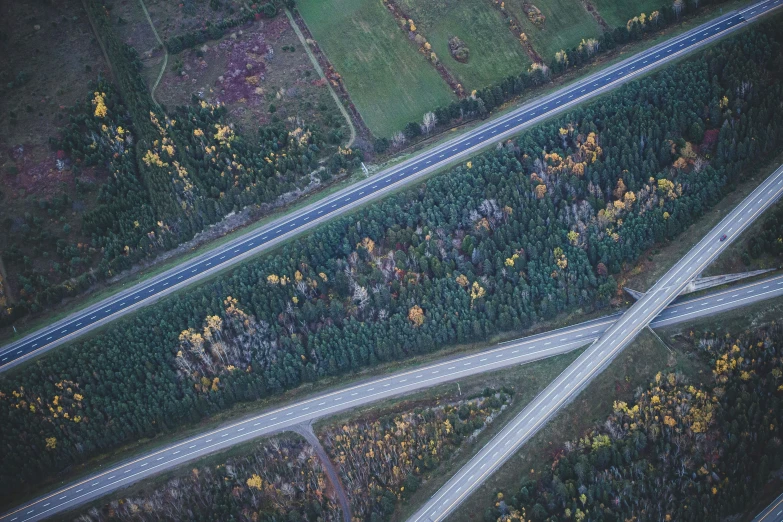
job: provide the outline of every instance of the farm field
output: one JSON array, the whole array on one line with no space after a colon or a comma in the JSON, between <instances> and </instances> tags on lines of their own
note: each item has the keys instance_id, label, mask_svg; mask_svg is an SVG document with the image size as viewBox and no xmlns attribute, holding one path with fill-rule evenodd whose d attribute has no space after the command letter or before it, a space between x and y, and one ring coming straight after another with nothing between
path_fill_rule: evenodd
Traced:
<instances>
[{"instance_id":1,"label":"farm field","mask_svg":"<svg viewBox=\"0 0 783 522\"><path fill-rule=\"evenodd\" d=\"M507 0L504 7L517 18L533 47L547 63L551 61L557 51L574 47L583 39L598 37L601 33L600 25L578 0L537 0L532 4L538 8L546 18L541 27L533 23L523 10L523 0ZM622 0L606 0L607 3L622 3Z\"/></svg>"},{"instance_id":2,"label":"farm field","mask_svg":"<svg viewBox=\"0 0 783 522\"><path fill-rule=\"evenodd\" d=\"M450 102L455 98L445 81L406 38L380 0L302 0L296 5L314 37L343 79L354 103L372 132L377 136L387 137L403 128L407 122L420 119L425 112Z\"/></svg>"},{"instance_id":3,"label":"farm field","mask_svg":"<svg viewBox=\"0 0 783 522\"><path fill-rule=\"evenodd\" d=\"M624 26L628 20L642 13L648 14L652 11L659 9L664 3L662 0L638 0L633 2L629 2L622 0L592 0L593 4L602 16L612 28L619 26Z\"/></svg>"},{"instance_id":4,"label":"farm field","mask_svg":"<svg viewBox=\"0 0 783 522\"><path fill-rule=\"evenodd\" d=\"M432 45L433 49L449 71L453 72L467 92L485 87L528 68L531 63L522 46L505 26L499 11L494 8L488 0L398 0L399 7L414 20L420 31ZM466 64L458 61L449 53L448 40L455 36L459 37L469 48L469 58Z\"/></svg>"}]
</instances>

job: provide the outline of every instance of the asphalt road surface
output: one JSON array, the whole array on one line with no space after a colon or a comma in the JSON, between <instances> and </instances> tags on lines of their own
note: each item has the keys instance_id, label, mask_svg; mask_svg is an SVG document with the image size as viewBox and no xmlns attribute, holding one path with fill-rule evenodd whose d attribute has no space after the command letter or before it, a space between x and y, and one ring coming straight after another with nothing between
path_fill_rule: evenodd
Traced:
<instances>
[{"instance_id":1,"label":"asphalt road surface","mask_svg":"<svg viewBox=\"0 0 783 522\"><path fill-rule=\"evenodd\" d=\"M752 522L783 522L783 493L777 498L771 504L755 517Z\"/></svg>"},{"instance_id":2,"label":"asphalt road surface","mask_svg":"<svg viewBox=\"0 0 783 522\"><path fill-rule=\"evenodd\" d=\"M683 291L690 281L701 273L734 239L783 194L783 166L781 166L735 208L680 260L586 350L461 469L419 510L410 518L408 522L441 521L450 513L510 457L565 405L569 402L596 376L666 307Z\"/></svg>"},{"instance_id":3,"label":"asphalt road surface","mask_svg":"<svg viewBox=\"0 0 783 522\"><path fill-rule=\"evenodd\" d=\"M338 192L320 201L168 271L148 281L137 285L0 349L0 372L64 342L75 338L126 313L153 302L161 297L242 260L335 216L351 210L458 159L469 156L487 145L500 140L589 98L603 93L640 74L648 71L741 27L743 23L780 6L783 0L764 0L742 10L729 13L690 31L535 101L483 125L351 187Z\"/></svg>"},{"instance_id":4,"label":"asphalt road surface","mask_svg":"<svg viewBox=\"0 0 783 522\"><path fill-rule=\"evenodd\" d=\"M149 454L128 461L39 498L0 517L1 522L19 522L37 520L74 507L160 472L254 438L289 429L296 425L386 398L405 394L473 375L564 353L594 341L606 332L623 314L617 314L557 330L501 344L489 350L428 365L382 378L378 378L288 405L201 435L192 437ZM783 295L783 273L775 276L678 302L668 307L652 322L652 326L661 326L689 321Z\"/></svg>"}]
</instances>

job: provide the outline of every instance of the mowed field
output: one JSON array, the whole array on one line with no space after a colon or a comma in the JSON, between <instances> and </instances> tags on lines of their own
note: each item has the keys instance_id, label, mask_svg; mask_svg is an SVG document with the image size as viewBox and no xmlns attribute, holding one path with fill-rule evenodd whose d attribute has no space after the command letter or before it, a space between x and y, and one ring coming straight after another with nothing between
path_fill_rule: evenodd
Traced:
<instances>
[{"instance_id":1,"label":"mowed field","mask_svg":"<svg viewBox=\"0 0 783 522\"><path fill-rule=\"evenodd\" d=\"M557 51L569 49L579 44L580 40L599 36L601 32L601 27L591 14L585 9L579 0L534 0L530 2L539 9L546 18L542 28L532 23L522 8L523 0L506 0L505 6L520 22L533 47L547 63L551 61ZM604 0L610 4L616 4L637 3L623 0Z\"/></svg>"},{"instance_id":2,"label":"mowed field","mask_svg":"<svg viewBox=\"0 0 783 522\"><path fill-rule=\"evenodd\" d=\"M427 39L442 62L456 77L468 92L491 85L508 76L518 74L529 67L531 62L522 46L507 27L500 12L491 5L490 0L397 0L398 5L413 19L419 30ZM468 63L462 63L454 59L449 52L448 40L455 35L464 41L470 51Z\"/></svg>"},{"instance_id":3,"label":"mowed field","mask_svg":"<svg viewBox=\"0 0 783 522\"><path fill-rule=\"evenodd\" d=\"M650 12L657 10L666 3L664 0L634 0L633 2L620 0L592 0L594 5L606 21L612 28L626 25L628 20L642 13L649 15Z\"/></svg>"},{"instance_id":4,"label":"mowed field","mask_svg":"<svg viewBox=\"0 0 783 522\"><path fill-rule=\"evenodd\" d=\"M420 120L424 113L455 99L447 84L407 38L380 0L298 0L297 7L314 37L344 81L354 103L372 132L377 136L387 137L403 128L407 122Z\"/></svg>"}]
</instances>

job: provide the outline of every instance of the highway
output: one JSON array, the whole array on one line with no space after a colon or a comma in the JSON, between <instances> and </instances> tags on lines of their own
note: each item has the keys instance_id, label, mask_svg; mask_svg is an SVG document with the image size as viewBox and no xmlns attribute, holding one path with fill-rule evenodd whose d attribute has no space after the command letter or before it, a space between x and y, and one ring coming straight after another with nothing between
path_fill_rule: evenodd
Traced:
<instances>
[{"instance_id":1,"label":"highway","mask_svg":"<svg viewBox=\"0 0 783 522\"><path fill-rule=\"evenodd\" d=\"M494 348L474 354L441 361L381 378L374 379L294 403L173 444L154 452L114 466L107 470L41 497L0 517L1 522L25 522L40 519L74 507L160 472L254 438L286 430L298 424L347 410L385 398L402 395L476 374L525 363L568 352L596 340L608 330L623 314L615 314L564 328L500 344ZM783 295L783 273L754 282L743 284L682 301L668 307L652 322L652 326L664 326L708 316Z\"/></svg>"},{"instance_id":2,"label":"highway","mask_svg":"<svg viewBox=\"0 0 783 522\"><path fill-rule=\"evenodd\" d=\"M772 503L754 518L752 522L783 522L783 494L779 495Z\"/></svg>"},{"instance_id":3,"label":"highway","mask_svg":"<svg viewBox=\"0 0 783 522\"><path fill-rule=\"evenodd\" d=\"M742 27L744 23L783 5L783 0L764 0L742 10L729 13L548 95L538 99L367 179L232 241L149 280L132 287L8 345L0 349L0 371L4 371L47 350L81 335L120 316L147 305L172 292L241 261L336 216L354 209L455 161L470 156L488 145L511 136L526 128L590 98L596 96Z\"/></svg>"},{"instance_id":4,"label":"highway","mask_svg":"<svg viewBox=\"0 0 783 522\"><path fill-rule=\"evenodd\" d=\"M696 277L735 239L783 194L783 167L782 165L738 205L641 297L584 352L461 469L421 508L410 518L408 522L441 521L448 515L559 411L563 406L567 404L625 348L665 308L681 293L692 279ZM735 292L738 299L742 294Z\"/></svg>"}]
</instances>

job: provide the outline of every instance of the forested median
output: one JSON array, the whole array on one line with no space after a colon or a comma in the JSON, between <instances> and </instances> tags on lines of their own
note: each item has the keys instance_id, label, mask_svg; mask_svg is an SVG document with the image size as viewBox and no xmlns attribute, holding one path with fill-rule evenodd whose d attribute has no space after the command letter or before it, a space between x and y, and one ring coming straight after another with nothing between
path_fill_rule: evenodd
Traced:
<instances>
[{"instance_id":1,"label":"forested median","mask_svg":"<svg viewBox=\"0 0 783 522\"><path fill-rule=\"evenodd\" d=\"M109 326L99 335L53 351L0 379L0 473L4 504L72 465L138 439L178 430L238 403L273 396L304 383L431 351L451 344L485 339L499 330L522 329L564 311L591 310L605 306L618 292L612 275L657 242L672 239L720 199L743 174L780 148L783 137L781 26L771 21L641 81L633 82L584 107L576 108L447 172L347 216L340 217L271 254L243 264L229 274L172 297ZM196 133L187 115L175 123L158 121L164 136Z\"/></svg>"}]
</instances>

